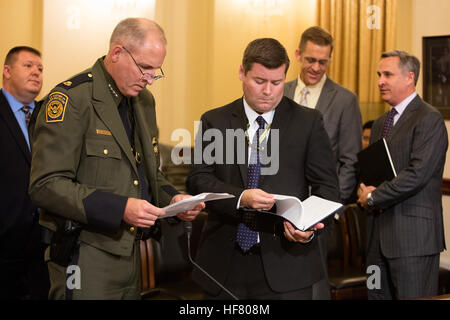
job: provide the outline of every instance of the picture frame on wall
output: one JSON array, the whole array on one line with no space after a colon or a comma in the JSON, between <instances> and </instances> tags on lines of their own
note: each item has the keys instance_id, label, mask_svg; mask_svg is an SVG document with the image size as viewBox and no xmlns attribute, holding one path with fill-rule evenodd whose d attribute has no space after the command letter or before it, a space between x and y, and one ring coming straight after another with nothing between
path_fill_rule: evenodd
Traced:
<instances>
[{"instance_id":1,"label":"picture frame on wall","mask_svg":"<svg viewBox=\"0 0 450 320\"><path fill-rule=\"evenodd\" d=\"M442 36L423 37L423 96L424 100L439 110L445 119L450 119L450 35Z\"/></svg>"}]
</instances>

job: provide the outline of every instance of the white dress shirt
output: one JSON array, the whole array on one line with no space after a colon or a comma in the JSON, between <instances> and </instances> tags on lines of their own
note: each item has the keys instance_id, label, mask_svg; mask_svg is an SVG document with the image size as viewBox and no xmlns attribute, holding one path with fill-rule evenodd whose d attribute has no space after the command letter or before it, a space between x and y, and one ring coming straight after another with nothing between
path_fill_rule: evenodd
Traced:
<instances>
[{"instance_id":1,"label":"white dress shirt","mask_svg":"<svg viewBox=\"0 0 450 320\"><path fill-rule=\"evenodd\" d=\"M327 77L326 73L324 75L318 83L312 86L307 86L309 90L309 94L307 96L307 107L314 109L315 109L321 93L323 87L327 78ZM301 80L300 76L299 74L298 79L297 86L295 90L294 99L293 99L296 103L300 104L301 98L301 93L304 87L306 87L305 83Z\"/></svg>"}]
</instances>

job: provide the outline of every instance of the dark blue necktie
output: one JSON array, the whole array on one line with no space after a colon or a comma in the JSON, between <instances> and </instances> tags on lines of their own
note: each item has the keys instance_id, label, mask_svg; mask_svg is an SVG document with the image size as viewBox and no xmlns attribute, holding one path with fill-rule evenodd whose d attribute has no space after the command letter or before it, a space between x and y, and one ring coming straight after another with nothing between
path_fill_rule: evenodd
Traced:
<instances>
[{"instance_id":1,"label":"dark blue necktie","mask_svg":"<svg viewBox=\"0 0 450 320\"><path fill-rule=\"evenodd\" d=\"M261 173L260 150L260 145L259 141L261 132L264 128L265 124L265 120L262 116L258 116L256 120L259 126L259 128L253 138L251 146L250 160L248 168L248 179L246 189L253 189L258 188L259 180ZM251 247L257 243L258 233L253 229L256 229L256 220L253 213L249 212L244 212L242 219L242 223L239 224L236 239L237 243L244 252L248 251Z\"/></svg>"}]
</instances>

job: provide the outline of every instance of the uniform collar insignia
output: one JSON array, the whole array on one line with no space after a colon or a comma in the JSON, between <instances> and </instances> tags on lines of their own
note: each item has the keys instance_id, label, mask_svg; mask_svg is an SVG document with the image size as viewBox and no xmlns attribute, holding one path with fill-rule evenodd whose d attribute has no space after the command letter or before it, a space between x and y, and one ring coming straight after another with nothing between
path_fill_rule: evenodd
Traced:
<instances>
[{"instance_id":1,"label":"uniform collar insignia","mask_svg":"<svg viewBox=\"0 0 450 320\"><path fill-rule=\"evenodd\" d=\"M111 84L108 84L109 89L113 95L117 98L119 97L119 96L114 89Z\"/></svg>"}]
</instances>

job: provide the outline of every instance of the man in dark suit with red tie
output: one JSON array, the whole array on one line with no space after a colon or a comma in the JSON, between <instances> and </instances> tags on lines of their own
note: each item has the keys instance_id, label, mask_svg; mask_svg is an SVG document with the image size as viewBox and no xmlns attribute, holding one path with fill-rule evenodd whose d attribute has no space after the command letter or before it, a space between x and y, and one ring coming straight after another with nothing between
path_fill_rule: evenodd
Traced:
<instances>
[{"instance_id":1,"label":"man in dark suit with red tie","mask_svg":"<svg viewBox=\"0 0 450 320\"><path fill-rule=\"evenodd\" d=\"M0 159L0 192L1 196L0 207L0 299L47 299L49 284L47 267L44 262L44 247L41 241L41 230L38 220L38 210L31 202L28 192L31 156L30 147L30 136L36 115L39 110L39 104L34 101L41 89L43 68L39 51L29 47L13 47L6 56L3 71L3 87L0 92L0 148L2 152Z\"/></svg>"},{"instance_id":2,"label":"man in dark suit with red tie","mask_svg":"<svg viewBox=\"0 0 450 320\"><path fill-rule=\"evenodd\" d=\"M367 266L378 266L379 285L369 289L369 299L406 299L438 295L439 253L445 249L442 208L442 178L448 144L447 130L440 112L420 98L415 89L420 69L420 63L417 58L405 52L397 51L383 53L378 68L378 84L382 99L391 106L390 112L384 114L374 122L370 139L371 144L382 138L386 139L397 176L389 181L385 181L376 187L360 185L358 202L368 211L367 224L368 239Z\"/></svg>"},{"instance_id":3,"label":"man in dark suit with red tie","mask_svg":"<svg viewBox=\"0 0 450 320\"><path fill-rule=\"evenodd\" d=\"M294 228L292 224L272 214L259 212L273 209L275 202L273 194L291 195L303 200L308 197L310 185L312 194L331 200L339 201L339 189L335 165L329 140L319 111L300 106L283 95L285 78L289 65L289 59L283 46L275 39L265 38L252 41L246 48L239 72L239 77L243 85L244 96L225 106L206 112L201 119L201 134L197 135L196 142L202 149L202 161L196 160L187 180L187 186L190 193L213 192L225 192L233 194L236 198L214 201L207 204L208 219L198 257L198 263L219 282L240 299L312 299L312 284L323 277L323 270L314 230L302 232ZM194 269L193 278L204 290L208 299L230 299L229 295L203 274ZM314 228L323 228L325 224L319 223ZM217 137L211 142L210 135Z\"/></svg>"}]
</instances>

